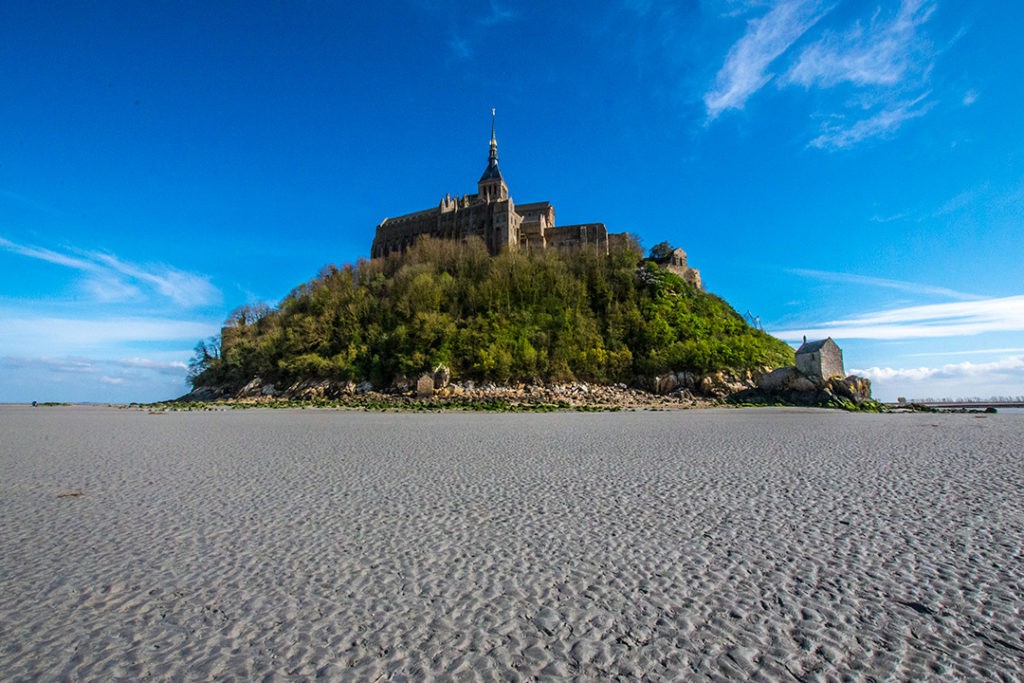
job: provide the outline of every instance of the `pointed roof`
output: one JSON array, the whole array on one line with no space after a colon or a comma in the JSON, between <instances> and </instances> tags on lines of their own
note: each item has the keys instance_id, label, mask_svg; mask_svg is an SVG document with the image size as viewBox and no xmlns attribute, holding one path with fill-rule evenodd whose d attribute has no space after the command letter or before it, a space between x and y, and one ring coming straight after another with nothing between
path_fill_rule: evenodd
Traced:
<instances>
[{"instance_id":1,"label":"pointed roof","mask_svg":"<svg viewBox=\"0 0 1024 683\"><path fill-rule=\"evenodd\" d=\"M833 346L837 346L832 338L828 337L827 339L812 341L806 341L806 337L803 344L797 349L796 354L798 355L806 353L811 353L819 351L828 343L831 342Z\"/></svg>"},{"instance_id":2,"label":"pointed roof","mask_svg":"<svg viewBox=\"0 0 1024 683\"><path fill-rule=\"evenodd\" d=\"M495 133L495 109L492 107L492 133L490 143L490 147L488 165L481 177L479 182L483 182L489 180L501 180L502 178L498 165L497 144Z\"/></svg>"}]
</instances>

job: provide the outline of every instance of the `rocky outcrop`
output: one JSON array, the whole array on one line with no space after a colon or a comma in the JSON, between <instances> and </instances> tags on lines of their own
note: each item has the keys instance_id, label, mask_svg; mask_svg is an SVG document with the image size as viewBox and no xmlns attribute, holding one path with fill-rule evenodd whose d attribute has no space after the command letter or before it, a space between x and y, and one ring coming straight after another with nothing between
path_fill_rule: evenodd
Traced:
<instances>
[{"instance_id":1,"label":"rocky outcrop","mask_svg":"<svg viewBox=\"0 0 1024 683\"><path fill-rule=\"evenodd\" d=\"M781 403L795 405L839 407L850 409L877 409L880 405L871 398L871 383L867 378L851 375L845 378L837 377L826 379L804 374L795 365L776 369L762 375L757 382L756 387L732 393L730 400L734 402L753 403Z\"/></svg>"},{"instance_id":2,"label":"rocky outcrop","mask_svg":"<svg viewBox=\"0 0 1024 683\"><path fill-rule=\"evenodd\" d=\"M638 378L629 386L622 384L607 385L578 382L562 384L520 383L501 385L470 381L452 382L449 368L440 365L431 372L422 372L414 381L403 375L397 376L387 388L377 390L370 382L356 383L350 380L309 379L295 382L284 388L255 378L241 387L200 387L177 400L185 402L209 402L227 400L254 402L289 400L317 402L331 401L361 405L367 401L398 405L407 402L434 402L440 407L492 403L507 404L510 408L532 406L620 408L686 407L729 403L783 404L868 409L879 405L872 400L869 379L855 376L823 380L805 375L794 366L750 371L717 371L701 375L687 371L667 373L646 379Z\"/></svg>"}]
</instances>

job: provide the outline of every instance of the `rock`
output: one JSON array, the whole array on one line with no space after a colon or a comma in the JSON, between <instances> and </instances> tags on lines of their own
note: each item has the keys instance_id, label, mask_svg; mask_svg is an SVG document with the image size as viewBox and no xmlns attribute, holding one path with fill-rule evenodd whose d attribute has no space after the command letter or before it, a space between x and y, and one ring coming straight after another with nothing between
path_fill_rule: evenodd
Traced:
<instances>
[{"instance_id":1,"label":"rock","mask_svg":"<svg viewBox=\"0 0 1024 683\"><path fill-rule=\"evenodd\" d=\"M255 397L261 395L262 386L262 382L259 377L255 377L237 392L236 397L241 398L246 398Z\"/></svg>"},{"instance_id":2,"label":"rock","mask_svg":"<svg viewBox=\"0 0 1024 683\"><path fill-rule=\"evenodd\" d=\"M676 374L676 379L679 386L691 391L697 388L700 382L700 377L695 373L688 371L681 371Z\"/></svg>"},{"instance_id":3,"label":"rock","mask_svg":"<svg viewBox=\"0 0 1024 683\"><path fill-rule=\"evenodd\" d=\"M801 375L795 366L789 366L775 369L766 374L762 375L758 383L758 388L765 392L772 393L776 393L784 391L788 389L791 382Z\"/></svg>"},{"instance_id":4,"label":"rock","mask_svg":"<svg viewBox=\"0 0 1024 683\"><path fill-rule=\"evenodd\" d=\"M801 374L799 374L791 380L786 388L790 391L803 393L804 392L815 392L818 388L816 384L809 378Z\"/></svg>"},{"instance_id":5,"label":"rock","mask_svg":"<svg viewBox=\"0 0 1024 683\"><path fill-rule=\"evenodd\" d=\"M444 365L440 365L434 369L433 376L434 388L441 389L448 387L450 383L451 375L450 369Z\"/></svg>"},{"instance_id":6,"label":"rock","mask_svg":"<svg viewBox=\"0 0 1024 683\"><path fill-rule=\"evenodd\" d=\"M270 396L272 397L277 395L274 384L268 384L263 386L260 392L262 396Z\"/></svg>"},{"instance_id":7,"label":"rock","mask_svg":"<svg viewBox=\"0 0 1024 683\"><path fill-rule=\"evenodd\" d=\"M662 375L655 377L652 382L654 393L661 395L668 394L677 388L680 384L675 373L667 373Z\"/></svg>"},{"instance_id":8,"label":"rock","mask_svg":"<svg viewBox=\"0 0 1024 683\"><path fill-rule=\"evenodd\" d=\"M435 388L433 375L429 373L422 373L416 383L416 394L417 398L428 398L433 396L434 388Z\"/></svg>"},{"instance_id":9,"label":"rock","mask_svg":"<svg viewBox=\"0 0 1024 683\"><path fill-rule=\"evenodd\" d=\"M751 377L742 375L738 376L724 371L718 371L704 376L701 380L699 386L700 393L711 398L722 398L752 388L753 384Z\"/></svg>"},{"instance_id":10,"label":"rock","mask_svg":"<svg viewBox=\"0 0 1024 683\"><path fill-rule=\"evenodd\" d=\"M412 381L405 375L400 373L394 376L391 386L395 389L403 392L412 389Z\"/></svg>"},{"instance_id":11,"label":"rock","mask_svg":"<svg viewBox=\"0 0 1024 683\"><path fill-rule=\"evenodd\" d=\"M313 380L311 379L298 382L290 387L285 393L294 398L302 400L317 400L326 398L330 388L330 382L326 380Z\"/></svg>"},{"instance_id":12,"label":"rock","mask_svg":"<svg viewBox=\"0 0 1024 683\"><path fill-rule=\"evenodd\" d=\"M373 386L371 382L367 381L363 381L357 385L355 390L357 394L364 394L369 392L373 390Z\"/></svg>"},{"instance_id":13,"label":"rock","mask_svg":"<svg viewBox=\"0 0 1024 683\"><path fill-rule=\"evenodd\" d=\"M214 387L208 386L203 386L193 389L192 391L175 400L181 402L210 402L220 400L229 397L233 394L232 388L227 386Z\"/></svg>"},{"instance_id":14,"label":"rock","mask_svg":"<svg viewBox=\"0 0 1024 683\"><path fill-rule=\"evenodd\" d=\"M841 386L847 388L855 401L871 399L872 395L871 383L868 378L851 375L842 380Z\"/></svg>"}]
</instances>

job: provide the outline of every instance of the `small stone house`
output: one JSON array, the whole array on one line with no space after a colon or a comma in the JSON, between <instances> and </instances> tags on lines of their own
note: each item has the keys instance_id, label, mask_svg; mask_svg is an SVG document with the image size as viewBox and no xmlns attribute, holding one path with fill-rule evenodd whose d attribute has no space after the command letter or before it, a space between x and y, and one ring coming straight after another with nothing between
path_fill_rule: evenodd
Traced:
<instances>
[{"instance_id":1,"label":"small stone house","mask_svg":"<svg viewBox=\"0 0 1024 683\"><path fill-rule=\"evenodd\" d=\"M831 337L821 340L808 342L805 337L803 343L796 352L796 365L798 370L806 376L825 380L835 376L845 377L842 351Z\"/></svg>"},{"instance_id":2,"label":"small stone house","mask_svg":"<svg viewBox=\"0 0 1024 683\"><path fill-rule=\"evenodd\" d=\"M677 275L697 289L703 290L701 278L699 271L688 266L688 261L686 252L680 248L674 248L671 253L666 256L658 257L648 257L648 260Z\"/></svg>"}]
</instances>

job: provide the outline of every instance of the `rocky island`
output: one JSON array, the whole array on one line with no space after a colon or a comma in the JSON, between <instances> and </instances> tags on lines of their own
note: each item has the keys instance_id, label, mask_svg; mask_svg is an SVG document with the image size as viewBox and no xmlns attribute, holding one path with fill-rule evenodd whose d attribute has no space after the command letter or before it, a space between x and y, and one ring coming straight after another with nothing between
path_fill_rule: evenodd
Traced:
<instances>
[{"instance_id":1,"label":"rocky island","mask_svg":"<svg viewBox=\"0 0 1024 683\"><path fill-rule=\"evenodd\" d=\"M634 235L609 232L603 222L558 226L550 201L515 205L499 167L493 113L488 161L474 195L444 196L437 207L383 220L376 228L370 260L324 268L318 277L296 288L275 308L262 304L239 307L232 313L218 337L200 342L189 368L193 390L182 400L333 401L353 405L399 405L413 398L443 406L505 406L608 407L640 405L685 406L728 400L756 403L793 402L851 408L872 406L867 379L844 379L841 361L826 368L795 365L793 348L751 325L722 299L704 290L699 272L690 266L685 251L662 241L645 257Z\"/></svg>"}]
</instances>

